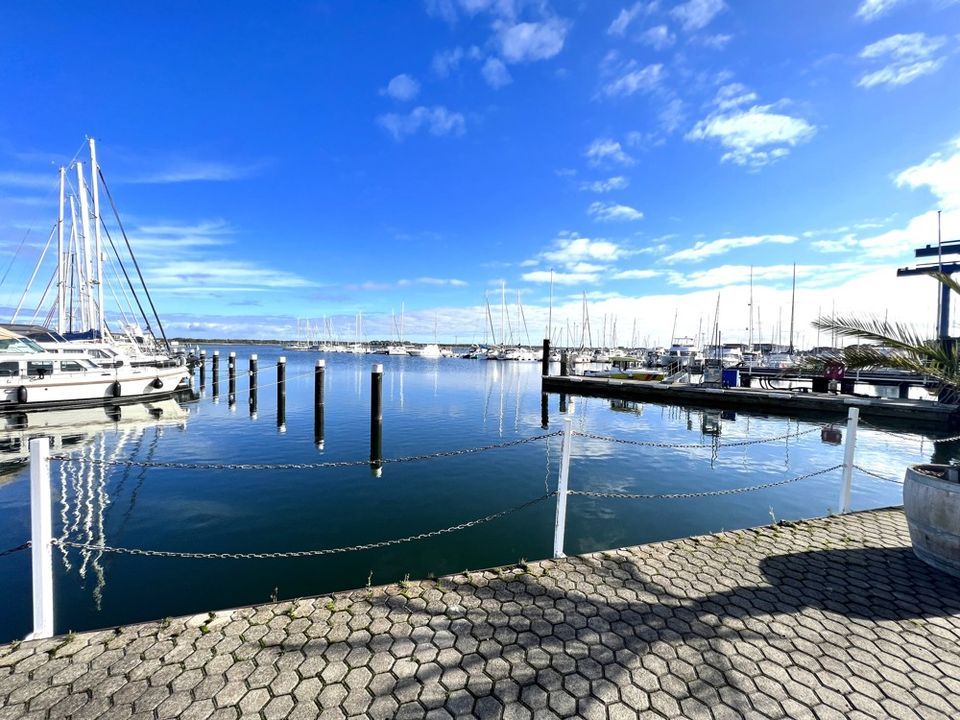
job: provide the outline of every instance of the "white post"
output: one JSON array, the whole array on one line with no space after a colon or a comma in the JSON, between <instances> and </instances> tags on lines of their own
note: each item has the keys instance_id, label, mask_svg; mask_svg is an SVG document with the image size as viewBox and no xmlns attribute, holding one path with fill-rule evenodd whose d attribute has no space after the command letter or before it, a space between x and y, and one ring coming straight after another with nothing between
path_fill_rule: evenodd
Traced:
<instances>
[{"instance_id":1,"label":"white post","mask_svg":"<svg viewBox=\"0 0 960 720\"><path fill-rule=\"evenodd\" d=\"M844 514L850 511L850 500L857 430L859 417L859 409L852 406L849 410L847 425L847 435L845 444L842 477L842 483L839 507L839 513Z\"/></svg>"},{"instance_id":2,"label":"white post","mask_svg":"<svg viewBox=\"0 0 960 720\"><path fill-rule=\"evenodd\" d=\"M573 410L571 406L564 418L564 425L561 454L561 460L558 483L553 556L556 560L566 557L563 551L565 528L570 456L571 456Z\"/></svg>"},{"instance_id":3,"label":"white post","mask_svg":"<svg viewBox=\"0 0 960 720\"><path fill-rule=\"evenodd\" d=\"M31 492L33 624L34 631L26 639L43 639L52 637L54 629L53 602L52 518L49 457L50 453L50 440L47 436L30 440L30 470Z\"/></svg>"}]
</instances>

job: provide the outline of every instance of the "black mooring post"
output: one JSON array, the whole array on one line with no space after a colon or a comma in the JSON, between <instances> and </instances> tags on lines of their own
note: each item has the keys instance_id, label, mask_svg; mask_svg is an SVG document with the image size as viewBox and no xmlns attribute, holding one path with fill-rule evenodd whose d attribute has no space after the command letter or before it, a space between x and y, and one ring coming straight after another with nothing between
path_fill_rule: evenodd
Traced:
<instances>
[{"instance_id":1,"label":"black mooring post","mask_svg":"<svg viewBox=\"0 0 960 720\"><path fill-rule=\"evenodd\" d=\"M258 407L258 382L257 378L258 368L258 358L257 354L251 354L249 361L249 409L251 417L256 418Z\"/></svg>"},{"instance_id":2,"label":"black mooring post","mask_svg":"<svg viewBox=\"0 0 960 720\"><path fill-rule=\"evenodd\" d=\"M228 404L231 406L235 405L236 399L236 352L230 352L228 356Z\"/></svg>"},{"instance_id":3,"label":"black mooring post","mask_svg":"<svg viewBox=\"0 0 960 720\"><path fill-rule=\"evenodd\" d=\"M561 393L559 397L559 411L562 415L567 413L567 394Z\"/></svg>"},{"instance_id":4,"label":"black mooring post","mask_svg":"<svg viewBox=\"0 0 960 720\"><path fill-rule=\"evenodd\" d=\"M199 354L199 385L201 390L205 387L206 373L206 350L201 350Z\"/></svg>"},{"instance_id":5,"label":"black mooring post","mask_svg":"<svg viewBox=\"0 0 960 720\"><path fill-rule=\"evenodd\" d=\"M324 448L324 389L325 367L325 360L317 359L315 369L315 383L314 402L315 414L314 437L317 448L321 450Z\"/></svg>"},{"instance_id":6,"label":"black mooring post","mask_svg":"<svg viewBox=\"0 0 960 720\"><path fill-rule=\"evenodd\" d=\"M214 399L219 397L219 351L214 351L212 358L212 390Z\"/></svg>"},{"instance_id":7,"label":"black mooring post","mask_svg":"<svg viewBox=\"0 0 960 720\"><path fill-rule=\"evenodd\" d=\"M561 354L560 367L560 376L568 376L569 354L565 349Z\"/></svg>"},{"instance_id":8,"label":"black mooring post","mask_svg":"<svg viewBox=\"0 0 960 720\"><path fill-rule=\"evenodd\" d=\"M277 363L277 427L280 432L285 432L285 381L286 359L284 356L279 356Z\"/></svg>"},{"instance_id":9,"label":"black mooring post","mask_svg":"<svg viewBox=\"0 0 960 720\"><path fill-rule=\"evenodd\" d=\"M549 425L549 418L548 395L547 393L541 393L541 425L544 430L548 429Z\"/></svg>"},{"instance_id":10,"label":"black mooring post","mask_svg":"<svg viewBox=\"0 0 960 720\"><path fill-rule=\"evenodd\" d=\"M543 341L542 353L541 372L542 376L546 376L549 375L550 351L550 340L546 337Z\"/></svg>"},{"instance_id":11,"label":"black mooring post","mask_svg":"<svg viewBox=\"0 0 960 720\"><path fill-rule=\"evenodd\" d=\"M379 476L382 471L382 424L383 420L382 399L383 365L375 364L372 369L371 380L371 423L370 446L370 465L375 475Z\"/></svg>"}]
</instances>

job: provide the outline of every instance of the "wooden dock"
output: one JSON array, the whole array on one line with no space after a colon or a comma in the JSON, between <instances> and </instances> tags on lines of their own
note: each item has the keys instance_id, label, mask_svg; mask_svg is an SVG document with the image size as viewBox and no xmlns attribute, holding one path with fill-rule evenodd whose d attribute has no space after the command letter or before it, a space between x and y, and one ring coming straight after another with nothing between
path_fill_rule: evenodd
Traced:
<instances>
[{"instance_id":1,"label":"wooden dock","mask_svg":"<svg viewBox=\"0 0 960 720\"><path fill-rule=\"evenodd\" d=\"M858 395L736 387L732 388L709 387L689 384L596 377L547 375L542 378L543 392L609 398L705 408L728 409L789 417L800 417L830 421L845 418L850 407L858 407L862 418L895 426L908 424L912 427L920 426L929 430L946 429L960 425L960 406L925 400L870 397Z\"/></svg>"}]
</instances>

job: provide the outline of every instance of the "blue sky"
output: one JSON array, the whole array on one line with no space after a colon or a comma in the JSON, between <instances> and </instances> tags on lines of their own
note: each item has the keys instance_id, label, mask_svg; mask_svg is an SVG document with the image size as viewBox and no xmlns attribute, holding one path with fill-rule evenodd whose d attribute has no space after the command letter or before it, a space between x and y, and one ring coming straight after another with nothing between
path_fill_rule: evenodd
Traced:
<instances>
[{"instance_id":1,"label":"blue sky","mask_svg":"<svg viewBox=\"0 0 960 720\"><path fill-rule=\"evenodd\" d=\"M936 241L936 210L942 210L943 239L960 239L960 5L956 0L819 0L815 2L429 0L398 2L96 4L86 8L46 2L9 2L0 17L0 307L15 306L56 217L56 169L74 156L87 134L97 138L99 159L169 333L199 337L295 337L299 318L331 323L335 334L351 340L358 311L367 337L389 337L402 305L410 339L483 341L488 296L498 337L504 286L512 332L519 335L518 295L533 343L545 332L553 271L553 339L579 334L585 293L594 337L616 326L618 342L660 343L712 327L718 295L723 339L746 340L750 266L762 339L787 336L793 263L797 266L797 339L807 346L817 340L808 323L818 312L885 313L932 329L936 311L936 286L930 278L896 279L895 268L912 263L912 248Z\"/></svg>"}]
</instances>

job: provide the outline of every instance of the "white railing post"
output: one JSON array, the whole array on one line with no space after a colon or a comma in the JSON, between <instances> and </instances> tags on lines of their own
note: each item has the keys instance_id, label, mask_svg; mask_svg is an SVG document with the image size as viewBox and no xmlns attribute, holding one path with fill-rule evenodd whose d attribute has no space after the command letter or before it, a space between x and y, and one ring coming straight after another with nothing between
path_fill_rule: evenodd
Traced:
<instances>
[{"instance_id":1,"label":"white railing post","mask_svg":"<svg viewBox=\"0 0 960 720\"><path fill-rule=\"evenodd\" d=\"M569 468L573 433L572 428L573 410L572 403L564 419L564 426L562 440L561 459L558 483L553 555L554 559L560 559L566 557L563 551L568 490Z\"/></svg>"},{"instance_id":2,"label":"white railing post","mask_svg":"<svg viewBox=\"0 0 960 720\"><path fill-rule=\"evenodd\" d=\"M26 639L41 639L53 637L54 629L53 604L52 517L50 474L50 440L47 436L30 440L30 496L31 518L33 616L33 631Z\"/></svg>"},{"instance_id":3,"label":"white railing post","mask_svg":"<svg viewBox=\"0 0 960 720\"><path fill-rule=\"evenodd\" d=\"M839 505L839 513L844 514L850 511L850 501L857 429L859 418L859 408L851 407L848 413L846 443L845 441L841 491Z\"/></svg>"}]
</instances>

